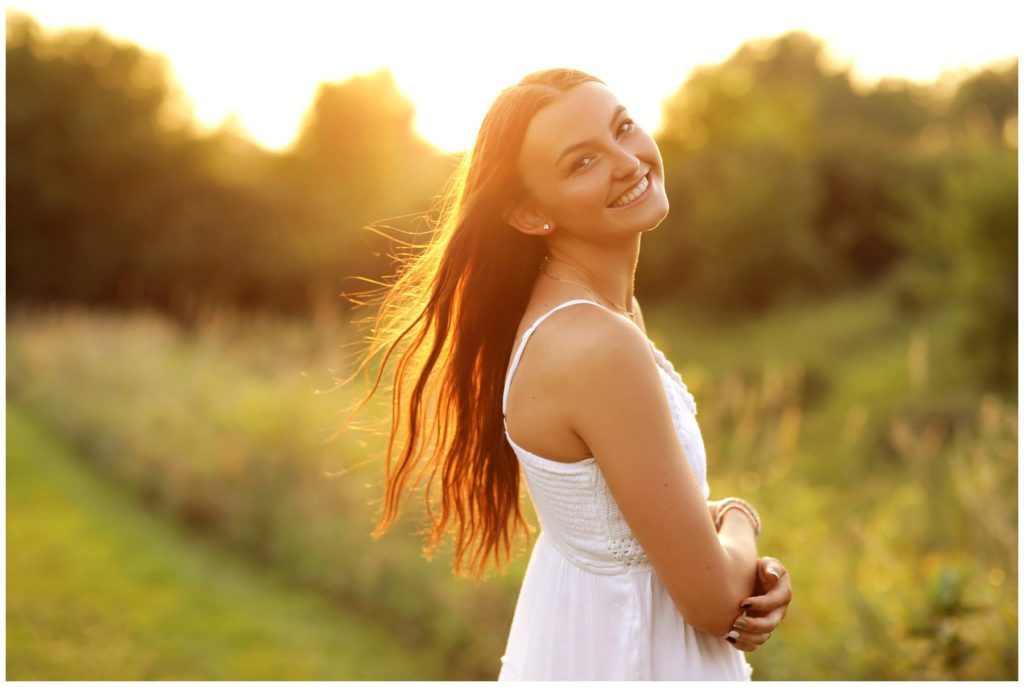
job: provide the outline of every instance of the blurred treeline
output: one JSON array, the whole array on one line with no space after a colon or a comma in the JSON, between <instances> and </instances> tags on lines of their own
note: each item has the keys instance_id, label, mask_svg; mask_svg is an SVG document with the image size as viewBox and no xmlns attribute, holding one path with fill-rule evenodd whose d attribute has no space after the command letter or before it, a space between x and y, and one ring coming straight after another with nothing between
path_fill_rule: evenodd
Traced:
<instances>
[{"instance_id":1,"label":"blurred treeline","mask_svg":"<svg viewBox=\"0 0 1024 687\"><path fill-rule=\"evenodd\" d=\"M418 139L412 128L413 109L386 71L321 86L293 145L281 153L264 151L226 126L210 134L198 133L164 59L91 30L44 35L30 17L9 12L7 35L8 294L11 301L79 302L117 306L152 305L185 320L207 305L223 305L301 313L316 303L340 306L342 292L358 290L353 278L379 279L392 272L391 243L366 225L376 223L400 238L425 226L422 219L456 160ZM743 317L781 303L827 297L896 273L906 313L937 304L961 308L964 355L975 362L981 386L1008 391L1016 386L1017 61L927 86L889 78L864 91L826 63L822 42L797 32L746 44L722 64L698 68L665 103L663 127L656 133L663 153L672 212L660 229L645 236L637 290L646 303L686 302L725 318Z\"/></svg>"},{"instance_id":2,"label":"blurred treeline","mask_svg":"<svg viewBox=\"0 0 1024 687\"><path fill-rule=\"evenodd\" d=\"M655 237L659 249L644 251L639 276L643 295L692 300L730 318L796 300L829 296L893 276L901 309L909 316L927 307L952 307L964 314L958 326L962 357L975 366L980 387L1015 392L1017 335L1017 142L1018 112L1017 61L981 70L954 82L950 78L928 85L886 78L869 90L856 89L847 73L823 70L823 44L805 34L792 33L774 40L747 43L723 64L698 69L665 105L665 123L660 135L672 212Z\"/></svg>"},{"instance_id":3,"label":"blurred treeline","mask_svg":"<svg viewBox=\"0 0 1024 687\"><path fill-rule=\"evenodd\" d=\"M379 275L390 266L381 257L382 242L358 228L370 222L423 209L454 162L413 135L413 106L399 93L387 71L320 88L292 147L284 154L265 151L225 126L207 135L197 131L180 92L172 84L166 59L90 29L44 34L31 17L8 12L7 47L8 294L13 301L56 301L130 307L146 304L188 321L203 307L223 305L297 312L325 297L335 297L344 289L343 275ZM401 227L406 220L398 217L390 226Z\"/></svg>"}]
</instances>

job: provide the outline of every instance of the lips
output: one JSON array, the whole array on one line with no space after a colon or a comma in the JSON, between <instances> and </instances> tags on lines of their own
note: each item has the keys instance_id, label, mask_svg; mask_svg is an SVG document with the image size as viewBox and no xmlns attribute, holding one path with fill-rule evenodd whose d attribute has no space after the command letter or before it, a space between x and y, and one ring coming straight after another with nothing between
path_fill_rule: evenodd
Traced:
<instances>
[{"instance_id":1,"label":"lips","mask_svg":"<svg viewBox=\"0 0 1024 687\"><path fill-rule=\"evenodd\" d=\"M609 208L615 208L626 207L632 203L645 193L649 188L651 181L649 176L650 170L640 180L617 197L615 201L608 205Z\"/></svg>"}]
</instances>

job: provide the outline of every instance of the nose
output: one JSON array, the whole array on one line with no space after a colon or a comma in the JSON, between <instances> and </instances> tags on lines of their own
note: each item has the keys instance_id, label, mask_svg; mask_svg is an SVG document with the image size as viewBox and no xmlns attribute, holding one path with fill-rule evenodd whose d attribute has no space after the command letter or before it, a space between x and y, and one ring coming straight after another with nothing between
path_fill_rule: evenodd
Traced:
<instances>
[{"instance_id":1,"label":"nose","mask_svg":"<svg viewBox=\"0 0 1024 687\"><path fill-rule=\"evenodd\" d=\"M619 146L615 169L618 178L629 178L636 177L641 167L641 163L637 155L625 148Z\"/></svg>"}]
</instances>

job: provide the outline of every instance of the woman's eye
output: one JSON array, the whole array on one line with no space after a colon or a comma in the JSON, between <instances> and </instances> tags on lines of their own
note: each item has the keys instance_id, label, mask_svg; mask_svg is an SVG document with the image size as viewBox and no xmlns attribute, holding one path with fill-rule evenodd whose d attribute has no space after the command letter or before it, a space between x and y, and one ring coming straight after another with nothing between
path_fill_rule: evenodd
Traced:
<instances>
[{"instance_id":1,"label":"woman's eye","mask_svg":"<svg viewBox=\"0 0 1024 687\"><path fill-rule=\"evenodd\" d=\"M581 164L585 162L589 163L592 159L592 157L586 156L582 157L573 164L572 171L584 168L589 165Z\"/></svg>"},{"instance_id":2,"label":"woman's eye","mask_svg":"<svg viewBox=\"0 0 1024 687\"><path fill-rule=\"evenodd\" d=\"M580 158L575 162L570 171L574 172L580 169L585 169L593 159L593 156L585 156ZM635 121L630 118L626 118L619 126L619 133L627 133L635 128ZM630 127L625 131L623 131L624 126Z\"/></svg>"}]
</instances>

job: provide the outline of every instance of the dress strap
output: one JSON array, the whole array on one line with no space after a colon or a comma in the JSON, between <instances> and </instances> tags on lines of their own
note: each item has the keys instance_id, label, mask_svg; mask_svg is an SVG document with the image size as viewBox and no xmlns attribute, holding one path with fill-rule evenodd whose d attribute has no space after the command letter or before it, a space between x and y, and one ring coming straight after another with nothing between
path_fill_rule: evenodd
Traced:
<instances>
[{"instance_id":1,"label":"dress strap","mask_svg":"<svg viewBox=\"0 0 1024 687\"><path fill-rule=\"evenodd\" d=\"M573 299L559 304L537 318L524 333L510 365L505 382L502 401L503 419L506 411L508 393L512 377L518 365L524 350L525 345L532 334L541 323L548 317L555 312L565 307L578 303L588 303L602 308L611 312L608 308L595 301L587 299Z\"/></svg>"}]
</instances>

